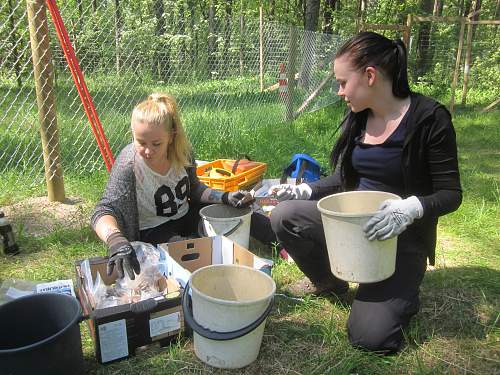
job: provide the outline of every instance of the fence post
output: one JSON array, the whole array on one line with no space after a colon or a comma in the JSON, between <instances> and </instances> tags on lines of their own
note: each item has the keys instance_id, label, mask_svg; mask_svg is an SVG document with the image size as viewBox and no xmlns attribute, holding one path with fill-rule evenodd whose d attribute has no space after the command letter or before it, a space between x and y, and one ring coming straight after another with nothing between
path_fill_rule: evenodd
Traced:
<instances>
[{"instance_id":1,"label":"fence post","mask_svg":"<svg viewBox=\"0 0 500 375\"><path fill-rule=\"evenodd\" d=\"M264 40L263 19L263 8L261 5L259 8L259 42L260 46L259 51L259 58L260 58L259 62L260 88L260 92L264 92Z\"/></svg>"},{"instance_id":2,"label":"fence post","mask_svg":"<svg viewBox=\"0 0 500 375\"><path fill-rule=\"evenodd\" d=\"M412 16L413 15L409 14L407 16L406 28L403 34L403 41L406 47L407 51L407 56L410 52L410 42L412 23Z\"/></svg>"},{"instance_id":3,"label":"fence post","mask_svg":"<svg viewBox=\"0 0 500 375\"><path fill-rule=\"evenodd\" d=\"M54 91L53 86L54 75L52 61L52 56L49 43L49 35L44 0L26 0L27 10L35 83L41 136L45 169L45 176L47 187L49 201L56 201L63 202L65 198L62 167L59 150L59 138L58 134Z\"/></svg>"},{"instance_id":4,"label":"fence post","mask_svg":"<svg viewBox=\"0 0 500 375\"><path fill-rule=\"evenodd\" d=\"M459 72L460 74L461 57L463 46L464 32L465 28L466 18L462 16L460 23L459 43L457 53L456 62L453 79L451 89L451 94L449 110L452 115L454 111L455 101L455 91L458 80Z\"/></svg>"},{"instance_id":5,"label":"fence post","mask_svg":"<svg viewBox=\"0 0 500 375\"><path fill-rule=\"evenodd\" d=\"M286 112L285 117L287 121L293 120L294 116L293 105L293 100L295 84L296 61L297 51L297 32L295 26L291 25L290 28L290 46L289 48L287 77L288 85L288 94L285 98Z\"/></svg>"}]
</instances>

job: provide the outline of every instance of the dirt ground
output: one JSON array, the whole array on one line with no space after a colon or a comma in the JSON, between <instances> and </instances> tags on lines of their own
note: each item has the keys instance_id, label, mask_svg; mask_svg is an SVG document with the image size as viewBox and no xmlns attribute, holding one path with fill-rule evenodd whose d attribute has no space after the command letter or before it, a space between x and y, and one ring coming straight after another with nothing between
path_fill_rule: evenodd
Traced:
<instances>
[{"instance_id":1,"label":"dirt ground","mask_svg":"<svg viewBox=\"0 0 500 375\"><path fill-rule=\"evenodd\" d=\"M75 197L67 197L65 202L49 202L47 197L30 198L12 205L1 207L1 209L14 227L16 232L21 232L25 235L39 237L43 237L58 229L75 229L84 227L89 225L90 209L86 203L81 198Z\"/></svg>"}]
</instances>

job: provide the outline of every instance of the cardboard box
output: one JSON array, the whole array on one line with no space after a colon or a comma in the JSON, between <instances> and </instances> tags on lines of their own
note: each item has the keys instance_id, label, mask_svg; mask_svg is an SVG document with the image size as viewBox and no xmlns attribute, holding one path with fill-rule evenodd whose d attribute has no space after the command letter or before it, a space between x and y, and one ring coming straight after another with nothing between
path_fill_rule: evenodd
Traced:
<instances>
[{"instance_id":1,"label":"cardboard box","mask_svg":"<svg viewBox=\"0 0 500 375\"><path fill-rule=\"evenodd\" d=\"M89 317L87 323L94 342L96 357L99 363L109 363L135 355L136 348L155 342L159 342L161 346L167 346L184 328L184 318L182 312L180 294L174 298L166 298L162 296L138 302L99 309L95 309L96 305L92 295L85 286L86 281L81 268L82 261L77 261L75 265L77 277L77 292L84 314ZM107 257L89 258L93 284L98 272L105 284L110 285L116 281L116 271L112 276L107 276L106 271ZM163 290L167 284L167 279L162 279L158 289Z\"/></svg>"},{"instance_id":2,"label":"cardboard box","mask_svg":"<svg viewBox=\"0 0 500 375\"><path fill-rule=\"evenodd\" d=\"M179 265L190 273L202 267L214 264L237 264L251 267L270 273L272 266L272 261L257 256L228 238L223 236L214 236L157 245L159 248L164 250ZM175 269L167 272L169 277L175 277ZM177 280L182 283L182 280Z\"/></svg>"},{"instance_id":3,"label":"cardboard box","mask_svg":"<svg viewBox=\"0 0 500 375\"><path fill-rule=\"evenodd\" d=\"M180 296L168 299L163 296L135 303L127 304L99 309L95 309L96 304L86 287L87 283L81 268L82 261L76 261L77 291L84 313L90 317L87 322L94 342L96 358L101 363L109 363L135 355L135 350L139 347L158 341L162 347L167 345L185 329ZM252 267L270 273L273 262L259 257L224 236L215 236L162 244L157 247L168 254L165 263L160 267L165 276L176 279L183 287L188 280L190 273L202 267L214 264L238 264ZM105 284L110 285L116 281L116 273L108 277L106 273L107 257L97 257L89 259L92 280L92 284L99 273Z\"/></svg>"}]
</instances>

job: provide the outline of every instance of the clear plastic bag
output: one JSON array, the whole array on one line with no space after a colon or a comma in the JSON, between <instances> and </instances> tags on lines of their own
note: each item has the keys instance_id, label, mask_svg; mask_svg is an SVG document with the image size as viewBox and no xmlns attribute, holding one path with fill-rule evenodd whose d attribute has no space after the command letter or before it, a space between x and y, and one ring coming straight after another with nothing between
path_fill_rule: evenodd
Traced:
<instances>
[{"instance_id":1,"label":"clear plastic bag","mask_svg":"<svg viewBox=\"0 0 500 375\"><path fill-rule=\"evenodd\" d=\"M117 279L114 285L106 286L98 273L92 289L96 308L102 308L137 302L151 298L159 297L163 294L158 288L158 280L164 276L159 270L159 265L161 254L155 246L147 243L137 241L131 243L136 253L140 266L141 270L140 274L136 276L134 280L130 279L126 273L123 279Z\"/></svg>"}]
</instances>

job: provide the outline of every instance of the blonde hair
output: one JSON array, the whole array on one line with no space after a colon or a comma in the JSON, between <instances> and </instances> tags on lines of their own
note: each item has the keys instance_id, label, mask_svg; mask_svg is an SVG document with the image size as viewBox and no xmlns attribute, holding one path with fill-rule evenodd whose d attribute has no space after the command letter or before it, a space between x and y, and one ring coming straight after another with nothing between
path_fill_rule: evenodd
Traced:
<instances>
[{"instance_id":1,"label":"blonde hair","mask_svg":"<svg viewBox=\"0 0 500 375\"><path fill-rule=\"evenodd\" d=\"M145 100L137 105L133 110L131 118L131 125L135 122L143 123L149 126L162 126L166 131L171 133L173 137L172 143L169 145L167 157L174 169L179 170L190 164L191 152L191 146L186 135L180 119L175 98L166 94L158 93L153 93Z\"/></svg>"}]
</instances>

